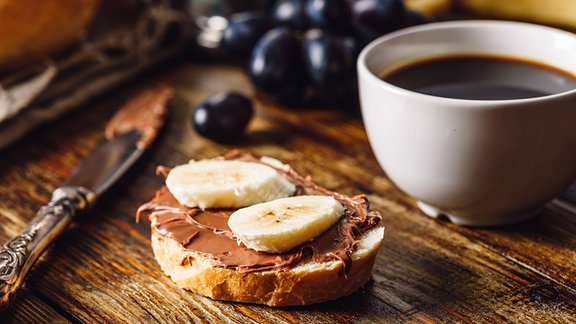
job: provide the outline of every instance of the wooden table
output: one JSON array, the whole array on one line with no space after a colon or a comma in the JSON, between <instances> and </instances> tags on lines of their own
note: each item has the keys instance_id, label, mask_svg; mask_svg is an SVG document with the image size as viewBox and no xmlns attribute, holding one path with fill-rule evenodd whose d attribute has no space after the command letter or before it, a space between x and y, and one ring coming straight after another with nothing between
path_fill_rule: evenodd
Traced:
<instances>
[{"instance_id":1,"label":"wooden table","mask_svg":"<svg viewBox=\"0 0 576 324\"><path fill-rule=\"evenodd\" d=\"M414 201L394 187L379 166L370 149L360 117L356 114L336 109L290 109L260 100L255 101L257 115L244 139L236 145L221 145L196 135L189 119L193 107L213 92L234 89L253 97L253 90L241 67L216 60L191 59L164 68L96 100L90 105L38 130L17 144L3 151L0 161L0 242L4 242L21 230L41 205L48 201L51 193L98 141L107 118L130 95L161 80L173 85L177 91L168 122L157 143L99 202L93 210L73 224L43 256L30 273L16 303L8 313L0 314L0 322L85 322L89 323L198 322L264 323L421 322L512 322L531 323L576 321L576 215L557 201L549 205L541 216L520 225L489 229L466 228L424 216L415 208ZM373 273L373 278L360 292L335 301L306 307L278 308L214 301L177 288L159 269L149 245L150 228L147 221L135 222L135 209L151 198L164 181L154 173L156 165L174 166L190 159L211 158L225 153L233 148L284 160L302 174L311 174L318 184L348 194L368 193L373 209L381 211L387 231Z\"/></svg>"}]
</instances>

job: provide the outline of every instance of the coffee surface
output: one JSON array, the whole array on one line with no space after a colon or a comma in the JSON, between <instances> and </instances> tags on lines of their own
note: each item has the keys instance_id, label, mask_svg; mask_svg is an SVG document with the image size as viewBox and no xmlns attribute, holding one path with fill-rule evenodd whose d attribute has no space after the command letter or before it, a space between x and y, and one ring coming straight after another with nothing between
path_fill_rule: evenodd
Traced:
<instances>
[{"instance_id":1,"label":"coffee surface","mask_svg":"<svg viewBox=\"0 0 576 324\"><path fill-rule=\"evenodd\" d=\"M425 60L401 67L382 76L383 80L402 88L429 95L459 99L486 100L502 100L534 98L576 89L576 76L562 70L539 63L517 59L493 56L456 56L452 57L443 57Z\"/></svg>"}]
</instances>

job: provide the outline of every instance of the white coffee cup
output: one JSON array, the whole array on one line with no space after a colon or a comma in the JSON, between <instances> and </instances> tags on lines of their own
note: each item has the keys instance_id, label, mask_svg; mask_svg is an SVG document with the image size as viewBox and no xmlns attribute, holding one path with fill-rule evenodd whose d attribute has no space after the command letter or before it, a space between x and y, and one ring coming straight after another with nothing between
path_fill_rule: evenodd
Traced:
<instances>
[{"instance_id":1,"label":"white coffee cup","mask_svg":"<svg viewBox=\"0 0 576 324\"><path fill-rule=\"evenodd\" d=\"M363 49L358 60L359 88L363 121L374 153L387 176L403 191L416 199L421 210L431 216L445 215L454 223L472 226L494 226L516 223L536 215L544 205L560 193L576 178L576 89L555 94L525 99L497 100L476 100L454 99L423 94L398 87L382 80L380 76L390 69L433 57L463 54L495 55L520 58L543 63L576 75L576 34L544 26L515 22L493 21L453 21L428 24L397 31L377 39Z\"/></svg>"}]
</instances>

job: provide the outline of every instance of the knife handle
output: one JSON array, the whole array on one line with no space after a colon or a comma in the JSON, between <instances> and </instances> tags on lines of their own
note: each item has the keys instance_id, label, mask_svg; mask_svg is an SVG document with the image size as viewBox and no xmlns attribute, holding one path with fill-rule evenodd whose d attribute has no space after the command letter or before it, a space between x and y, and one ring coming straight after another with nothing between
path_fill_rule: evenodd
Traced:
<instances>
[{"instance_id":1,"label":"knife handle","mask_svg":"<svg viewBox=\"0 0 576 324\"><path fill-rule=\"evenodd\" d=\"M82 187L66 186L55 190L48 205L41 208L33 219L22 232L6 243L0 249L0 312L6 310L13 302L17 292L30 268L42 253L69 224L74 217L89 208L96 196L89 190Z\"/></svg>"}]
</instances>

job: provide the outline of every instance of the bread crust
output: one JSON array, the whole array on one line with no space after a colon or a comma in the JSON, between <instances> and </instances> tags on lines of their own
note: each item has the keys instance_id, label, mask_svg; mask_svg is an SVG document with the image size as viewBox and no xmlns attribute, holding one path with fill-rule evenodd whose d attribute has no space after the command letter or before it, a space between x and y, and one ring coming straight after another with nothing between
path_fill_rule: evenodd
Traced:
<instances>
[{"instance_id":1,"label":"bread crust","mask_svg":"<svg viewBox=\"0 0 576 324\"><path fill-rule=\"evenodd\" d=\"M82 36L88 24L94 16L99 0L0 0L0 72L13 71L24 66L57 54L68 48Z\"/></svg>"},{"instance_id":2,"label":"bread crust","mask_svg":"<svg viewBox=\"0 0 576 324\"><path fill-rule=\"evenodd\" d=\"M362 236L355 251L352 255L352 265L347 275L342 272L344 265L341 260L318 263L310 261L284 271L273 270L250 272L242 272L232 269L217 267L210 258L197 252L184 249L180 243L170 238L157 233L152 219L152 231L151 244L156 259L164 273L170 277L179 287L217 300L221 300L261 304L272 306L288 306L305 305L333 300L354 293L370 280L373 267L384 233L384 229L381 225L371 229Z\"/></svg>"}]
</instances>

